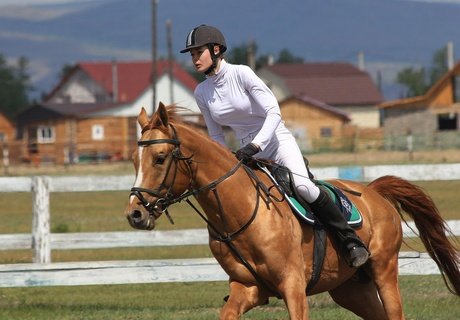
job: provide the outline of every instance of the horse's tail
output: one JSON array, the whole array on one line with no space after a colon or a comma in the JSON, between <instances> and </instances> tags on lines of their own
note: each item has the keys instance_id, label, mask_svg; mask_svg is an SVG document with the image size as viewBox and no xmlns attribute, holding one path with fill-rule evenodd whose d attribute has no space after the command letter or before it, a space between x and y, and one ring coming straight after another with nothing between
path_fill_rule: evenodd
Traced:
<instances>
[{"instance_id":1,"label":"horse's tail","mask_svg":"<svg viewBox=\"0 0 460 320\"><path fill-rule=\"evenodd\" d=\"M460 295L460 273L459 269L460 261L460 256L459 251L447 238L446 233L452 234L446 223L441 217L437 208L430 196L425 193L423 189L402 178L387 175L379 178L371 182L368 186L389 200L398 210L401 216L401 209L412 217L419 232L419 235L428 253L438 266L449 290L456 295ZM447 282L446 275L449 280Z\"/></svg>"}]
</instances>

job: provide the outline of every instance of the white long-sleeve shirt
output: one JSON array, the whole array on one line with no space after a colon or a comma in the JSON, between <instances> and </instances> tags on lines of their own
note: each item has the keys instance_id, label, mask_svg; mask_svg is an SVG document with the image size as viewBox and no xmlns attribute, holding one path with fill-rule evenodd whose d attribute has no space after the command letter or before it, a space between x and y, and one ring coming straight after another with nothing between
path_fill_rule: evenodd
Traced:
<instances>
[{"instance_id":1,"label":"white long-sleeve shirt","mask_svg":"<svg viewBox=\"0 0 460 320\"><path fill-rule=\"evenodd\" d=\"M258 76L248 66L228 64L222 59L220 69L215 75L209 76L206 80L199 84L195 90L195 97L198 105L204 117L210 137L225 146L225 141L222 126L229 126L235 133L242 146L252 142L258 145L261 150L256 156L269 159L289 168L294 175L294 182L300 194L310 203L317 199L320 191L309 178L300 149L291 133L284 125L278 103L272 92Z\"/></svg>"},{"instance_id":2,"label":"white long-sleeve shirt","mask_svg":"<svg viewBox=\"0 0 460 320\"><path fill-rule=\"evenodd\" d=\"M234 130L236 136L243 145L252 142L256 144L263 150L269 143L279 126L285 127L281 120L281 112L277 101L272 92L258 76L247 66L230 64L222 59L220 69L215 75L209 76L206 80L199 84L195 91L195 97L198 105L203 115L208 128L208 132L211 138L225 145L224 136L222 126L227 126Z\"/></svg>"}]
</instances>

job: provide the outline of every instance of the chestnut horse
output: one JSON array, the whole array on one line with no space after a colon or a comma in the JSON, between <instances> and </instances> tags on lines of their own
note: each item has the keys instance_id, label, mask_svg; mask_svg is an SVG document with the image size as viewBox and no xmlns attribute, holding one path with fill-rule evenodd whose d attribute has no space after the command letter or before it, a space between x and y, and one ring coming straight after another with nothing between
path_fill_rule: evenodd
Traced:
<instances>
[{"instance_id":1,"label":"chestnut horse","mask_svg":"<svg viewBox=\"0 0 460 320\"><path fill-rule=\"evenodd\" d=\"M208 224L210 250L229 277L230 294L220 313L220 319L239 319L242 314L255 307L266 303L269 297L276 296L283 299L291 319L308 319L308 308L306 288L312 274L313 262L313 227L300 222L292 212L286 201L275 201L271 180L260 171L249 169L237 160L231 151L213 141L205 134L181 121L174 106L165 107L161 102L158 109L150 120L143 108L137 119L142 129L142 135L133 156L136 173L136 179L125 214L131 226L138 229L154 230L156 219L166 212L169 205L194 196L204 212L197 210ZM369 261L358 270L351 268L339 253L335 243L327 235L325 259L319 279L308 294L311 295L327 291L336 303L365 319L404 319L398 281L398 254L402 242L401 211L406 212L414 220L427 251L437 264L449 289L456 295L460 295L459 253L446 236L448 229L431 198L418 187L403 179L392 176L382 176L366 186L357 182L336 180L330 182L341 189L357 191L349 194L349 198L359 209L363 217L363 224L356 232L368 246L371 255Z\"/></svg>"}]
</instances>

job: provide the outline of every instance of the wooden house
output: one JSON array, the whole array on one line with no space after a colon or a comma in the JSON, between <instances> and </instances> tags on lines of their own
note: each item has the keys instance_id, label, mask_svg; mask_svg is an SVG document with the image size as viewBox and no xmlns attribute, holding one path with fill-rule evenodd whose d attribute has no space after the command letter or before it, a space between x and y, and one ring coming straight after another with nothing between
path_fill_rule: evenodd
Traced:
<instances>
[{"instance_id":1,"label":"wooden house","mask_svg":"<svg viewBox=\"0 0 460 320\"><path fill-rule=\"evenodd\" d=\"M394 148L406 148L407 138L412 135L412 140L416 138L418 140L411 142L418 145L427 147L460 148L460 63L458 63L449 71L427 91L425 95L384 102L378 106L382 111L384 133L389 147Z\"/></svg>"},{"instance_id":2,"label":"wooden house","mask_svg":"<svg viewBox=\"0 0 460 320\"><path fill-rule=\"evenodd\" d=\"M345 137L349 136L353 130L353 126L350 123L350 116L338 108L329 105L304 95L291 96L281 101L280 106L283 118L286 125L295 137L299 146L303 152L314 150L334 150L347 148Z\"/></svg>"},{"instance_id":3,"label":"wooden house","mask_svg":"<svg viewBox=\"0 0 460 320\"><path fill-rule=\"evenodd\" d=\"M114 103L114 108L104 108L100 115L124 116L133 117L137 116L143 106L151 114L153 110L152 102L153 98L152 81L152 63L148 61L104 61L100 62L81 62L76 64L50 93L44 99L45 103L70 105L75 103L96 104ZM198 121L199 109L195 101L193 93L198 82L175 61L170 65L168 61L162 60L156 63L157 78L156 85L156 103L162 102L167 105L176 104L191 110L187 115L189 119Z\"/></svg>"},{"instance_id":4,"label":"wooden house","mask_svg":"<svg viewBox=\"0 0 460 320\"><path fill-rule=\"evenodd\" d=\"M24 146L22 158L31 162L65 164L77 162L89 162L128 159L136 145L136 138L137 126L135 117L94 116L94 113L114 106L110 104L106 105L96 104L71 104L67 105L46 104L42 103L33 106L21 113L18 118L18 127L20 131L20 138L23 142Z\"/></svg>"},{"instance_id":5,"label":"wooden house","mask_svg":"<svg viewBox=\"0 0 460 320\"><path fill-rule=\"evenodd\" d=\"M282 101L292 96L307 96L315 100L337 108L349 115L352 124L364 128L376 128L380 127L380 117L377 105L383 101L383 97L367 72L360 70L351 64L347 63L334 62L332 63L312 63L290 64L274 64L261 68L258 72L259 77L269 86L279 101Z\"/></svg>"},{"instance_id":6,"label":"wooden house","mask_svg":"<svg viewBox=\"0 0 460 320\"><path fill-rule=\"evenodd\" d=\"M123 160L129 159L138 139L139 129L137 123L137 117L142 107L152 111L151 62L83 62L75 65L42 102L31 107L18 115L17 122L20 139L24 146L21 157L27 161L37 161L61 164L86 161ZM157 100L167 104L176 103L189 109L183 115L186 121L199 123L201 115L192 94L198 82L175 62L170 70L168 62L160 61L157 66Z\"/></svg>"},{"instance_id":7,"label":"wooden house","mask_svg":"<svg viewBox=\"0 0 460 320\"><path fill-rule=\"evenodd\" d=\"M19 158L20 152L20 145L16 141L16 128L13 121L6 116L2 113L0 113L0 152L1 164L6 168L10 163L10 158Z\"/></svg>"},{"instance_id":8,"label":"wooden house","mask_svg":"<svg viewBox=\"0 0 460 320\"><path fill-rule=\"evenodd\" d=\"M5 143L9 141L13 141L15 137L15 133L16 131L14 123L6 116L2 113L0 111L0 143Z\"/></svg>"}]
</instances>

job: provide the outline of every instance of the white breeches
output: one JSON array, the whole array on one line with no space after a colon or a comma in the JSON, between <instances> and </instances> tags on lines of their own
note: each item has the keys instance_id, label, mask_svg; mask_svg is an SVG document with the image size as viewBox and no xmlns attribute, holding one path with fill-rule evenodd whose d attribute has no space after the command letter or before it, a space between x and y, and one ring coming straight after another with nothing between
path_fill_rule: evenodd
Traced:
<instances>
[{"instance_id":1,"label":"white breeches","mask_svg":"<svg viewBox=\"0 0 460 320\"><path fill-rule=\"evenodd\" d=\"M255 156L272 160L281 165L285 166L291 170L298 193L309 203L313 202L318 198L320 191L319 189L309 178L307 169L305 165L303 157L295 139L289 131L286 129L277 132L268 146L262 151Z\"/></svg>"}]
</instances>

